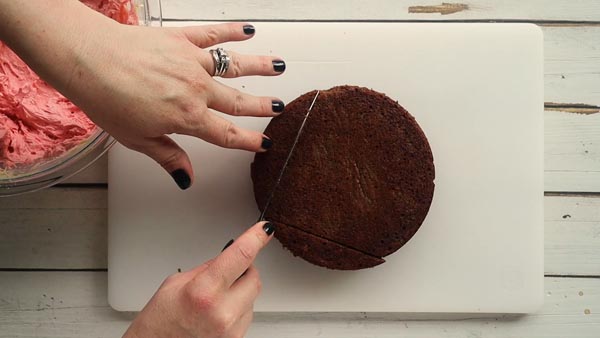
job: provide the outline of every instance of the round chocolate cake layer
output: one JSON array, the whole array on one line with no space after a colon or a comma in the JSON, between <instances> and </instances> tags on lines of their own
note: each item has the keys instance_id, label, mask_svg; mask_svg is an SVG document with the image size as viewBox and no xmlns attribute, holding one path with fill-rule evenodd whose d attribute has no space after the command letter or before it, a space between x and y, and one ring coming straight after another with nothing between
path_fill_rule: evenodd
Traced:
<instances>
[{"instance_id":1,"label":"round chocolate cake layer","mask_svg":"<svg viewBox=\"0 0 600 338\"><path fill-rule=\"evenodd\" d=\"M358 269L381 264L382 258L396 251L412 238L426 217L434 192L434 168L432 152L424 134L413 117L396 102L383 94L362 87L340 86L320 92L265 216L285 230L275 235L287 249L314 264L335 269ZM273 140L273 147L265 153L257 153L251 171L255 195L259 210L263 209L291 148L302 121L316 93L312 91L301 96L289 104L281 115L272 119L264 133ZM357 259L357 255L365 255L364 259Z\"/></svg>"}]
</instances>

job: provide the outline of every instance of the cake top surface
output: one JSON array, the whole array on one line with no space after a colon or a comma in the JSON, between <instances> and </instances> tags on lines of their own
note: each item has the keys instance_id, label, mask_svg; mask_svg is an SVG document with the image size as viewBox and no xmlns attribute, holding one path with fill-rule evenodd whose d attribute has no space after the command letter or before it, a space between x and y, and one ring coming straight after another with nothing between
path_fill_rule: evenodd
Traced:
<instances>
[{"instance_id":1,"label":"cake top surface","mask_svg":"<svg viewBox=\"0 0 600 338\"><path fill-rule=\"evenodd\" d=\"M383 94L366 88L351 86L341 86L320 92L265 216L269 220L375 258L384 257L399 249L415 234L425 218L432 200L434 187L434 173L433 156L425 135L413 117L396 102ZM312 91L301 96L289 104L281 115L272 119L264 133L275 142L269 152L256 154L252 169L256 200L260 210L262 210L279 174L306 113L316 93ZM282 244L295 253L292 242Z\"/></svg>"}]
</instances>

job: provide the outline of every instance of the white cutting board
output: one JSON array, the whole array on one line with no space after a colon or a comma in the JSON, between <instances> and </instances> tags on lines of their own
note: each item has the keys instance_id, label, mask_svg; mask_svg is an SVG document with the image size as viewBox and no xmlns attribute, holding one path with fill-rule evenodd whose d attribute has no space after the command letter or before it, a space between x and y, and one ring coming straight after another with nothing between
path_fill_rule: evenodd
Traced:
<instances>
[{"instance_id":1,"label":"white cutting board","mask_svg":"<svg viewBox=\"0 0 600 338\"><path fill-rule=\"evenodd\" d=\"M391 96L415 116L430 141L436 165L436 188L430 212L415 237L378 267L354 272L331 271L314 266L286 252L275 239L257 260L265 288L255 307L256 311L485 312L500 313L523 313L538 310L543 300L543 56L541 30L535 26L523 24L285 23L256 23L257 36L250 41L226 46L244 53L272 53L286 58L287 70L280 78L255 77L221 81L252 94L278 96L287 102L312 89L326 89L343 83L370 87ZM258 211L254 201L250 176L251 152L221 149L190 137L176 137L191 157L196 173L196 184L187 191L180 191L169 176L149 158L118 145L111 150L109 164L109 303L117 310L140 310L168 274L197 265L217 255L229 238L234 238L257 219ZM263 118L234 118L236 124L261 131L269 121Z\"/></svg>"}]
</instances>

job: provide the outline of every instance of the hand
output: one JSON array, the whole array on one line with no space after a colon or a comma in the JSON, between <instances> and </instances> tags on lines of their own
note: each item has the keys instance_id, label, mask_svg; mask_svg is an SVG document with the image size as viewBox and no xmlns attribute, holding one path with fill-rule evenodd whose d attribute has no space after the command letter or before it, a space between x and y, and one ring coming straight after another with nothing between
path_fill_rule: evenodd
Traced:
<instances>
[{"instance_id":1,"label":"hand","mask_svg":"<svg viewBox=\"0 0 600 338\"><path fill-rule=\"evenodd\" d=\"M242 93L218 82L211 75L214 71L214 62L210 53L203 49L222 42L245 40L253 37L254 27L243 22L209 26L176 28L159 28L137 27L115 24L109 25L109 29L96 31L90 34L83 47L80 62L72 72L73 77L66 91L75 103L84 110L93 121L127 147L146 154L152 158L174 177L182 189L189 187L193 181L193 170L187 154L167 134L177 133L194 136L223 147L242 149L258 152L268 149L272 143L262 133L243 129L212 112L210 108L232 115L271 117L283 109L283 102L273 97L256 97ZM234 77L250 75L280 75L284 66L280 58L265 56L249 56L228 52L232 59L229 69L223 77Z\"/></svg>"},{"instance_id":2,"label":"hand","mask_svg":"<svg viewBox=\"0 0 600 338\"><path fill-rule=\"evenodd\" d=\"M239 237L217 257L194 269L173 275L166 279L152 298L133 322L125 334L123 338L212 338L243 337L253 319L253 304L260 291L261 285L258 271L252 264L257 254L270 240L274 231L274 224L266 222L261 222L256 224Z\"/></svg>"},{"instance_id":3,"label":"hand","mask_svg":"<svg viewBox=\"0 0 600 338\"><path fill-rule=\"evenodd\" d=\"M254 35L254 27L244 23L234 23L191 27L161 28L122 25L90 9L78 1L69 0L35 1L0 0L0 39L6 43L41 77L77 105L97 124L129 148L145 153L161 165L172 175L181 188L188 188L193 182L193 170L187 154L167 135L174 133L194 136L223 147L241 149L258 152L270 147L271 141L261 133L240 128L215 113L211 109L234 115L270 117L283 110L284 103L273 97L257 97L245 94L222 84L213 78L214 62L207 48L222 42L247 40ZM285 63L278 57L240 55L229 51L231 58L230 68L223 77L236 77L250 75L280 75L285 69Z\"/></svg>"}]
</instances>

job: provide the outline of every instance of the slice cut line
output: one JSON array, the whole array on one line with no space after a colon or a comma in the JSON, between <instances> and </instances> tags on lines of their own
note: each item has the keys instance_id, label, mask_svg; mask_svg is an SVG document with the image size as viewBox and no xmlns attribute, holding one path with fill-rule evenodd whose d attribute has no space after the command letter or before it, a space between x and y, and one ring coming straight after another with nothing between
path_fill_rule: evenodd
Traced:
<instances>
[{"instance_id":1,"label":"slice cut line","mask_svg":"<svg viewBox=\"0 0 600 338\"><path fill-rule=\"evenodd\" d=\"M377 257L340 244L330 240L313 235L305 231L289 225L275 221L270 221L276 225L275 237L282 243L285 248L291 251L294 256L298 256L313 264L332 269L343 270L353 270L367 268L376 266L385 262L383 258Z\"/></svg>"}]
</instances>

